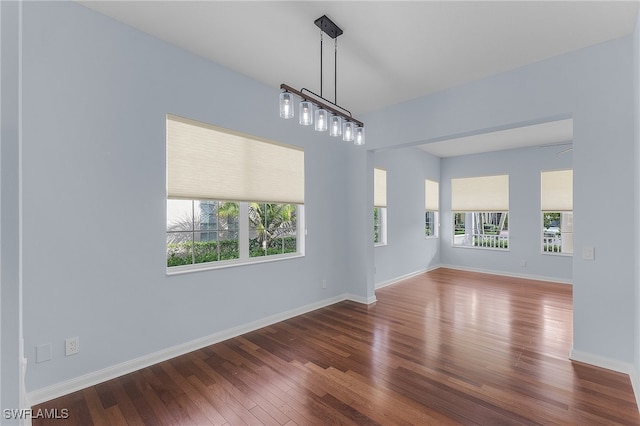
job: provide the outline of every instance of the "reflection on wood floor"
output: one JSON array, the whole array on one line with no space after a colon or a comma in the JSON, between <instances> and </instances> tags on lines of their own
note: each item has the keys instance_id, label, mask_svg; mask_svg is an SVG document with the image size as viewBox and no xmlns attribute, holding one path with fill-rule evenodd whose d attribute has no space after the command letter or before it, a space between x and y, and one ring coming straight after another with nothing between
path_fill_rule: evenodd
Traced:
<instances>
[{"instance_id":1,"label":"reflection on wood floor","mask_svg":"<svg viewBox=\"0 0 640 426\"><path fill-rule=\"evenodd\" d=\"M239 425L246 424L293 425L354 424L362 425L495 424L558 424L563 425L640 424L640 418L628 376L567 360L572 338L572 288L568 285L442 269L434 270L376 291L377 303L368 306L346 301L269 326L34 407L34 409L69 409L67 420L34 420L32 424L123 425Z\"/></svg>"}]
</instances>

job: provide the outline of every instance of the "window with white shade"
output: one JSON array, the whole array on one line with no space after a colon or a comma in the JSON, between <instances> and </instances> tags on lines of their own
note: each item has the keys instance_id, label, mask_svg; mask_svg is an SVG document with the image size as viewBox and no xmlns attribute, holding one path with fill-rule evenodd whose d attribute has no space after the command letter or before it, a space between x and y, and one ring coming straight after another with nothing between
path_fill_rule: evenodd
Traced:
<instances>
[{"instance_id":1,"label":"window with white shade","mask_svg":"<svg viewBox=\"0 0 640 426\"><path fill-rule=\"evenodd\" d=\"M453 233L453 246L458 247L483 248L507 250L509 245L508 224L509 198L509 175L496 175L492 176L461 178L454 178L451 182L451 197L454 228Z\"/></svg>"},{"instance_id":2,"label":"window with white shade","mask_svg":"<svg viewBox=\"0 0 640 426\"><path fill-rule=\"evenodd\" d=\"M559 170L555 171L541 171L541 202L542 224L542 252L546 254L560 254L569 255L573 254L573 170Z\"/></svg>"},{"instance_id":3,"label":"window with white shade","mask_svg":"<svg viewBox=\"0 0 640 426\"><path fill-rule=\"evenodd\" d=\"M268 258L272 260L302 255L304 251L303 231L304 211L304 151L299 148L285 145L169 114L166 121L167 149L167 266L172 272L249 263Z\"/></svg>"},{"instance_id":4,"label":"window with white shade","mask_svg":"<svg viewBox=\"0 0 640 426\"><path fill-rule=\"evenodd\" d=\"M387 194L386 171L378 168L374 168L374 243L377 246L387 244Z\"/></svg>"},{"instance_id":5,"label":"window with white shade","mask_svg":"<svg viewBox=\"0 0 640 426\"><path fill-rule=\"evenodd\" d=\"M437 238L439 230L439 222L438 218L439 210L439 184L440 183L426 179L425 182L425 237Z\"/></svg>"}]
</instances>

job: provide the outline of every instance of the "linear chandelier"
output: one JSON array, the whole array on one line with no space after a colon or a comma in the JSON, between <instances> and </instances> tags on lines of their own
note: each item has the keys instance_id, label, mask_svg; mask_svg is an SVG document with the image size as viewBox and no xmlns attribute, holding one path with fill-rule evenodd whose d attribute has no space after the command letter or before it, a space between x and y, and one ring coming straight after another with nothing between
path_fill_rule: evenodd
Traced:
<instances>
[{"instance_id":1,"label":"linear chandelier","mask_svg":"<svg viewBox=\"0 0 640 426\"><path fill-rule=\"evenodd\" d=\"M299 124L309 126L315 123L315 130L320 132L329 130L329 136L338 137L342 136L343 141L352 142L356 145L363 145L365 142L364 123L354 118L349 110L337 105L337 39L343 32L338 26L325 15L313 21L320 29L320 91L319 95L305 88L297 90L283 83L280 87L283 91L279 96L280 108L280 118L291 119L295 116L294 96L300 97L299 108ZM323 33L334 39L334 101L332 102L323 97Z\"/></svg>"}]
</instances>

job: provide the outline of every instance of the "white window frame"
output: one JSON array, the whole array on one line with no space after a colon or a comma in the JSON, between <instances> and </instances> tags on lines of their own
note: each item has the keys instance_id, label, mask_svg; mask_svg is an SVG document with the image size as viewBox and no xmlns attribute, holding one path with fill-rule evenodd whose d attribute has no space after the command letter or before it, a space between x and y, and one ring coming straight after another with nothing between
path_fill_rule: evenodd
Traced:
<instances>
[{"instance_id":1,"label":"white window frame","mask_svg":"<svg viewBox=\"0 0 640 426\"><path fill-rule=\"evenodd\" d=\"M238 219L239 223L238 235L239 257L238 259L215 261L167 267L167 275L171 275L197 271L218 269L246 265L291 259L305 256L305 237L306 231L304 219L304 205L300 204L296 205L296 253L285 253L253 257L250 257L249 248L250 235L249 210L249 202L239 202L239 215Z\"/></svg>"},{"instance_id":2,"label":"white window frame","mask_svg":"<svg viewBox=\"0 0 640 426\"><path fill-rule=\"evenodd\" d=\"M425 239L431 239L438 238L440 225L439 218L439 183L425 178ZM429 236L427 232L429 221L427 216L432 213L432 232Z\"/></svg>"},{"instance_id":3,"label":"white window frame","mask_svg":"<svg viewBox=\"0 0 640 426\"><path fill-rule=\"evenodd\" d=\"M379 168L374 168L374 247L379 247L387 245L387 174L386 170ZM376 210L378 213L378 220L376 223ZM378 240L375 240L377 230Z\"/></svg>"},{"instance_id":4,"label":"white window frame","mask_svg":"<svg viewBox=\"0 0 640 426\"><path fill-rule=\"evenodd\" d=\"M563 256L572 257L574 252L573 239L573 169L565 169L561 170L540 171L541 199L541 212L540 237L541 251L542 255ZM545 225L545 215L558 214L561 222L555 225L559 227L559 233L556 237L552 236L548 233L548 229ZM546 250L549 245L555 247L559 247L560 251Z\"/></svg>"},{"instance_id":5,"label":"white window frame","mask_svg":"<svg viewBox=\"0 0 640 426\"><path fill-rule=\"evenodd\" d=\"M167 199L204 200L225 200L239 203L239 232L238 239L240 258L236 259L166 267L166 275L290 259L305 256L304 171L304 150L299 147L287 145L189 119L168 114L166 118L167 128L167 171L166 175ZM296 204L296 252L255 257L249 257L249 242L250 230L248 213L250 202L274 204ZM242 156L246 152L252 152L250 156ZM247 169L251 170L250 174L245 173Z\"/></svg>"},{"instance_id":6,"label":"white window frame","mask_svg":"<svg viewBox=\"0 0 640 426\"><path fill-rule=\"evenodd\" d=\"M547 211L542 211L541 218L541 252L543 255L564 256L572 257L574 253L573 238L573 211L559 211L555 212ZM548 229L544 226L545 222L545 215L549 214L560 214L559 232L557 238L560 241L551 241L551 239L557 239L547 234ZM555 247L559 245L560 251L546 250L547 246L551 244Z\"/></svg>"},{"instance_id":7,"label":"white window frame","mask_svg":"<svg viewBox=\"0 0 640 426\"><path fill-rule=\"evenodd\" d=\"M480 233L474 233L473 230L464 233L464 239L455 233L455 214L465 214L465 229L473 228L473 218L470 224L467 218L474 214L491 214L500 213L505 215L503 223L508 223L509 219L509 211L456 211L452 213L452 247L459 248L487 250L508 251L510 245L509 240L508 227L505 235L502 235L504 229L499 229L497 235ZM475 238L482 238L484 240L476 245ZM456 244L456 241L461 241L461 243ZM500 247L506 243L506 247Z\"/></svg>"},{"instance_id":8,"label":"white window frame","mask_svg":"<svg viewBox=\"0 0 640 426\"><path fill-rule=\"evenodd\" d=\"M505 224L509 224L509 174L473 177L455 178L451 179L452 247L488 250L509 251L509 225L504 229ZM479 229L478 219L486 214L502 214L498 226L498 234L485 234L484 221L481 229ZM464 238L456 237L455 214L465 214L465 229Z\"/></svg>"},{"instance_id":9,"label":"white window frame","mask_svg":"<svg viewBox=\"0 0 640 426\"><path fill-rule=\"evenodd\" d=\"M425 213L425 237L426 239L430 239L439 238L439 230L440 226L439 219L439 213L438 211L430 210L426 210ZM432 234L430 235L427 234L427 224L430 222L426 219L428 214L432 214L433 216L433 225Z\"/></svg>"},{"instance_id":10,"label":"white window frame","mask_svg":"<svg viewBox=\"0 0 640 426\"><path fill-rule=\"evenodd\" d=\"M374 246L378 247L387 245L387 207L374 207L374 233L376 229L378 232L378 241L375 241L375 233L374 236ZM378 210L378 223L375 222L375 210Z\"/></svg>"}]
</instances>

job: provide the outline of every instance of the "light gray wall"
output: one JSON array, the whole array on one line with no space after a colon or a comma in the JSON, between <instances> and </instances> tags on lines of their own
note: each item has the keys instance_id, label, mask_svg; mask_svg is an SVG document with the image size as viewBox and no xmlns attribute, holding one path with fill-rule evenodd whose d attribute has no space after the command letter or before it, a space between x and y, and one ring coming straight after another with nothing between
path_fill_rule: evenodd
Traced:
<instances>
[{"instance_id":1,"label":"light gray wall","mask_svg":"<svg viewBox=\"0 0 640 426\"><path fill-rule=\"evenodd\" d=\"M20 340L22 336L21 323L20 243L20 194L19 190L20 168L19 110L20 103L19 47L20 2L0 2L0 37L2 57L0 72L1 81L0 86L0 211L0 354L0 410L26 408L21 406L20 349ZM5 419L2 415L2 424L18 424L17 419Z\"/></svg>"},{"instance_id":2,"label":"light gray wall","mask_svg":"<svg viewBox=\"0 0 640 426\"><path fill-rule=\"evenodd\" d=\"M635 150L634 159L636 166L634 170L635 174L635 179L636 191L634 191L635 197L635 205L633 217L635 230L634 234L635 246L634 256L635 262L635 281L636 285L635 306L635 311L636 315L634 323L635 343L635 355L634 364L636 377L640 377L640 228L639 224L640 220L640 186L640 24L640 14L636 20L633 36L633 75L634 113L634 133ZM639 390L634 388L636 394Z\"/></svg>"},{"instance_id":3,"label":"light gray wall","mask_svg":"<svg viewBox=\"0 0 640 426\"><path fill-rule=\"evenodd\" d=\"M603 212L634 212L637 162L634 136L633 49L632 36L615 40L363 116L367 126L367 152L345 145L327 143L325 137L276 118L276 91L167 45L75 4L48 2L24 5L23 183L24 329L29 360L28 389L33 390L280 312L347 292L368 299L373 298L375 254L371 243L373 150L406 146L439 138L570 116L574 117L574 199L576 252L586 245L596 247L595 262L573 257L574 305L574 348L601 357L633 363L636 345L636 262L639 255L633 238L612 240L608 227L601 228ZM171 277L165 275L164 113L169 112L306 148L307 256L303 259ZM54 360L34 365L34 345L52 342ZM81 354L63 357L63 338L78 335L81 340ZM242 109L253 118L245 121L236 113ZM336 206L340 206L344 220L336 221ZM321 290L321 279L327 279L329 289Z\"/></svg>"},{"instance_id":4,"label":"light gray wall","mask_svg":"<svg viewBox=\"0 0 640 426\"><path fill-rule=\"evenodd\" d=\"M373 181L374 153L370 151L358 150L350 150L347 159L347 173L348 202L345 206L347 214L345 231L348 237L347 245L349 257L348 261L347 278L348 291L352 294L357 295L364 301L370 303L375 301L374 281L375 269L373 260L374 254L374 246L372 242L373 224Z\"/></svg>"},{"instance_id":5,"label":"light gray wall","mask_svg":"<svg viewBox=\"0 0 640 426\"><path fill-rule=\"evenodd\" d=\"M375 166L387 170L387 245L374 247L375 259L375 284L378 285L390 282L400 277L435 267L440 263L438 247L440 239L424 237L425 222L425 195L424 180L428 179L436 181L440 181L440 159L417 148L404 148L375 152Z\"/></svg>"},{"instance_id":6,"label":"light gray wall","mask_svg":"<svg viewBox=\"0 0 640 426\"><path fill-rule=\"evenodd\" d=\"M585 260L579 255L573 257L574 307L574 350L600 358L627 363L633 363L636 343L635 324L637 304L635 264L638 258L634 238L612 238L610 226L602 226L608 214L633 217L637 190L634 129L633 56L633 39L629 36L569 53L508 72L371 113L361 117L367 124L367 148L373 150L423 143L444 137L461 135L560 118L572 117L574 121L573 167L574 171L574 244L579 254L584 246L595 246L595 260ZM372 191L366 182L360 181L360 191ZM350 280L367 281L361 274L349 276ZM633 236L634 218L623 222L631 227Z\"/></svg>"},{"instance_id":7,"label":"light gray wall","mask_svg":"<svg viewBox=\"0 0 640 426\"><path fill-rule=\"evenodd\" d=\"M490 153L447 158L442 160L441 177L441 261L443 265L538 278L570 282L572 277L572 257L541 254L541 235L542 223L540 205L540 171L547 170L571 169L571 151L558 155L557 153L566 149L566 146L555 147L514 149ZM509 174L509 251L471 249L452 246L451 179L456 178L493 175ZM526 267L521 266L522 261L526 261Z\"/></svg>"},{"instance_id":8,"label":"light gray wall","mask_svg":"<svg viewBox=\"0 0 640 426\"><path fill-rule=\"evenodd\" d=\"M237 326L346 293L348 231L344 228L348 192L346 168L348 153L358 147L336 143L327 136L278 118L277 91L150 37L75 3L48 2L24 4L23 56L24 254L24 326L29 367L26 386L32 391ZM165 113L175 114L305 148L307 245L305 258L173 276L165 275ZM35 346L52 343L53 360L35 364ZM80 354L64 357L64 338L80 336ZM327 280L327 289L322 289L322 279Z\"/></svg>"},{"instance_id":9,"label":"light gray wall","mask_svg":"<svg viewBox=\"0 0 640 426\"><path fill-rule=\"evenodd\" d=\"M567 146L557 147L538 147L440 159L414 147L377 151L375 155L375 166L387 170L388 204L388 245L374 248L375 260L375 286L380 285L411 273L441 265L565 282L570 282L572 278L572 258L568 256L547 255L541 254L540 235L541 226L540 205L540 172L544 170L571 169L571 151L558 155ZM485 176L494 174L508 174L510 178L510 251L482 250L473 250L452 247L452 222L450 189L451 179L458 177ZM422 236L424 231L424 219L420 213L424 210L424 178L440 181L440 239L426 239ZM526 267L520 266L524 259Z\"/></svg>"}]
</instances>

